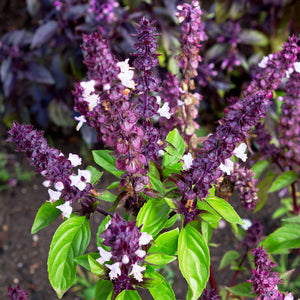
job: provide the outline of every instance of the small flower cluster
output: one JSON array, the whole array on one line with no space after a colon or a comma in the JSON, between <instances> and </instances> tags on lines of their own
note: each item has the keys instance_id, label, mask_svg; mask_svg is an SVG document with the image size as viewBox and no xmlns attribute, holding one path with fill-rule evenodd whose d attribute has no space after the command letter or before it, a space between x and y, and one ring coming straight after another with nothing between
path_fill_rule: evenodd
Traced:
<instances>
[{"instance_id":1,"label":"small flower cluster","mask_svg":"<svg viewBox=\"0 0 300 300\"><path fill-rule=\"evenodd\" d=\"M100 0L90 0L89 6L89 12L95 15L95 19L98 21L103 21L109 24L112 22L116 21L115 11L114 13L115 8L119 6L119 3L114 0L98 1Z\"/></svg>"},{"instance_id":2,"label":"small flower cluster","mask_svg":"<svg viewBox=\"0 0 300 300\"><path fill-rule=\"evenodd\" d=\"M204 290L200 298L198 299L201 300L221 300L221 298L218 294L216 289L209 290L205 289Z\"/></svg>"},{"instance_id":3,"label":"small flower cluster","mask_svg":"<svg viewBox=\"0 0 300 300\"><path fill-rule=\"evenodd\" d=\"M144 246L148 245L153 237L145 232L141 232L140 228L136 227L136 221L126 221L115 213L111 220L107 223L105 231L100 236L103 240L102 244L110 248L109 252L102 247L98 247L100 258L96 260L101 264L106 266L110 270L108 276L113 283L113 287L116 294L119 294L122 290L133 289L133 285L137 285L144 280L142 272L146 270L142 265L146 256L146 252Z\"/></svg>"},{"instance_id":4,"label":"small flower cluster","mask_svg":"<svg viewBox=\"0 0 300 300\"><path fill-rule=\"evenodd\" d=\"M242 241L245 246L249 249L255 248L258 244L263 233L263 224L262 222L254 221L251 226L247 229L246 234Z\"/></svg>"},{"instance_id":5,"label":"small flower cluster","mask_svg":"<svg viewBox=\"0 0 300 300\"><path fill-rule=\"evenodd\" d=\"M25 152L31 163L35 167L35 171L42 174L47 179L42 183L45 187L49 188L48 191L51 203L60 199L64 199L65 203L56 207L62 211L64 216L69 218L72 211L71 204L75 201L80 202L82 206L82 213L88 216L95 210L94 204L96 200L91 194L92 186L90 183L91 175L88 170L78 170L78 176L74 173L73 168L78 166L81 164L81 160L78 155L70 153L69 157L67 158L58 150L50 147L43 136L43 132L41 131L34 130L32 125L18 124L16 121L9 132L10 136L7 140L9 142L13 142L17 147L16 151ZM55 190L48 187L53 185Z\"/></svg>"},{"instance_id":6,"label":"small flower cluster","mask_svg":"<svg viewBox=\"0 0 300 300\"><path fill-rule=\"evenodd\" d=\"M235 164L234 165L234 170L230 177L231 183L232 181L235 185L235 189L237 189L240 193L240 200L244 207L250 210L254 210L256 206L256 202L258 201L258 197L257 195L258 189L255 187L258 181L258 180L254 178L255 174L254 173L251 169L246 168L245 166L241 166L237 163Z\"/></svg>"},{"instance_id":7,"label":"small flower cluster","mask_svg":"<svg viewBox=\"0 0 300 300\"><path fill-rule=\"evenodd\" d=\"M294 299L290 294L285 297L284 293L279 293L277 285L281 283L277 272L272 272L272 268L277 264L272 263L268 257L266 251L261 246L252 250L251 252L254 256L254 261L256 269L252 269L252 278L248 281L253 283L252 288L253 292L257 294L257 300L280 300L288 299Z\"/></svg>"},{"instance_id":8,"label":"small flower cluster","mask_svg":"<svg viewBox=\"0 0 300 300\"><path fill-rule=\"evenodd\" d=\"M27 300L28 292L24 290L20 289L20 285L19 284L16 288L10 287L8 289L8 295L10 300Z\"/></svg>"}]
</instances>

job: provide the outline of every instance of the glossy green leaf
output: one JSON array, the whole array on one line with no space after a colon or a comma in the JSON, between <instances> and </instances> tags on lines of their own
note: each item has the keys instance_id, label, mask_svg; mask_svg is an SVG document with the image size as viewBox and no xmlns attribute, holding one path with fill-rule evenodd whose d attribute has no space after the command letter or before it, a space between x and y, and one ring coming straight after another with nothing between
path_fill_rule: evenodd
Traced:
<instances>
[{"instance_id":1,"label":"glossy green leaf","mask_svg":"<svg viewBox=\"0 0 300 300\"><path fill-rule=\"evenodd\" d=\"M69 219L60 225L53 237L50 248L48 260L48 270L50 283L60 299L66 291L70 288L74 281L76 276L76 267L77 265L74 258L83 254L89 244L90 238L89 220L85 217L78 217L76 216Z\"/></svg>"},{"instance_id":2,"label":"glossy green leaf","mask_svg":"<svg viewBox=\"0 0 300 300\"><path fill-rule=\"evenodd\" d=\"M93 157L95 162L104 169L108 171L110 173L116 176L116 177L120 177L124 172L119 170L115 167L115 163L116 159L110 154L112 152L108 150L94 150L93 152L92 150Z\"/></svg>"},{"instance_id":3,"label":"glossy green leaf","mask_svg":"<svg viewBox=\"0 0 300 300\"><path fill-rule=\"evenodd\" d=\"M263 242L264 248L267 248L269 253L283 253L280 251L284 251L288 249L295 249L300 247L300 224L296 224L292 223L293 224L287 224L279 228L267 237L267 239Z\"/></svg>"},{"instance_id":4,"label":"glossy green leaf","mask_svg":"<svg viewBox=\"0 0 300 300\"><path fill-rule=\"evenodd\" d=\"M90 265L89 263L88 256L89 256L95 259L95 260L99 258L100 256L99 252L90 252L90 253L79 256L75 258L74 259L75 262L85 268L86 270L91 271Z\"/></svg>"},{"instance_id":5,"label":"glossy green leaf","mask_svg":"<svg viewBox=\"0 0 300 300\"><path fill-rule=\"evenodd\" d=\"M273 183L269 191L269 193L274 192L280 190L285 187L288 186L298 179L298 175L296 172L292 171L287 171L278 176Z\"/></svg>"},{"instance_id":6,"label":"glossy green leaf","mask_svg":"<svg viewBox=\"0 0 300 300\"><path fill-rule=\"evenodd\" d=\"M149 199L143 206L140 210L137 217L137 226L142 226L141 230L153 236L157 235L167 222L170 210L170 209L166 202L162 199Z\"/></svg>"},{"instance_id":7,"label":"glossy green leaf","mask_svg":"<svg viewBox=\"0 0 300 300\"><path fill-rule=\"evenodd\" d=\"M101 223L98 227L97 234L96 233L97 246L100 247L100 246L106 249L106 250L108 249L104 246L102 244L103 239L100 236L103 231L104 231L107 224L111 219L111 217L109 214Z\"/></svg>"},{"instance_id":8,"label":"glossy green leaf","mask_svg":"<svg viewBox=\"0 0 300 300\"><path fill-rule=\"evenodd\" d=\"M124 290L120 293L119 293L115 300L141 300L141 298L136 290Z\"/></svg>"},{"instance_id":9,"label":"glossy green leaf","mask_svg":"<svg viewBox=\"0 0 300 300\"><path fill-rule=\"evenodd\" d=\"M175 164L181 159L183 154L185 150L185 143L183 139L177 129L175 129L169 133L166 138L166 141L170 143L172 145L168 145L164 150L168 153L164 153L162 165L164 167L169 167Z\"/></svg>"},{"instance_id":10,"label":"glossy green leaf","mask_svg":"<svg viewBox=\"0 0 300 300\"><path fill-rule=\"evenodd\" d=\"M176 214L174 215L170 218L169 218L165 224L164 228L168 228L172 226L173 226L177 219L178 215L179 214Z\"/></svg>"},{"instance_id":11,"label":"glossy green leaf","mask_svg":"<svg viewBox=\"0 0 300 300\"><path fill-rule=\"evenodd\" d=\"M252 291L252 283L248 282L243 282L245 283L242 283L232 287L226 287L226 289L232 293L234 295L238 296L242 296L246 297L253 298L257 297L256 294L251 293Z\"/></svg>"},{"instance_id":12,"label":"glossy green leaf","mask_svg":"<svg viewBox=\"0 0 300 300\"><path fill-rule=\"evenodd\" d=\"M96 285L95 293L94 296L94 300L110 300L113 293L113 285L112 281L107 280L99 279Z\"/></svg>"},{"instance_id":13,"label":"glossy green leaf","mask_svg":"<svg viewBox=\"0 0 300 300\"><path fill-rule=\"evenodd\" d=\"M205 213L201 213L200 216L203 221L208 223L211 227L216 229L218 226L220 219L221 221L221 216L213 214L209 212L203 212ZM207 205L206 202L205 204Z\"/></svg>"},{"instance_id":14,"label":"glossy green leaf","mask_svg":"<svg viewBox=\"0 0 300 300\"><path fill-rule=\"evenodd\" d=\"M209 278L209 271L210 261L209 250L207 245L204 239L200 233L194 228L188 224L185 228L182 228L179 235L178 248L178 256L179 266L182 274L188 283L191 290L191 295L190 299L195 300L199 298Z\"/></svg>"},{"instance_id":15,"label":"glossy green leaf","mask_svg":"<svg viewBox=\"0 0 300 300\"><path fill-rule=\"evenodd\" d=\"M108 189L118 188L120 181L117 181L113 182L107 187L105 188Z\"/></svg>"},{"instance_id":16,"label":"glossy green leaf","mask_svg":"<svg viewBox=\"0 0 300 300\"><path fill-rule=\"evenodd\" d=\"M162 233L158 237L148 251L148 253L159 252L170 255L175 255L178 247L178 244L179 230L177 227L176 229Z\"/></svg>"},{"instance_id":17,"label":"glossy green leaf","mask_svg":"<svg viewBox=\"0 0 300 300\"><path fill-rule=\"evenodd\" d=\"M177 258L174 256L161 253L151 253L147 255L145 259L146 262L152 264L159 266L162 266L172 262Z\"/></svg>"},{"instance_id":18,"label":"glossy green leaf","mask_svg":"<svg viewBox=\"0 0 300 300\"><path fill-rule=\"evenodd\" d=\"M212 228L209 224L205 222L201 222L201 232L203 237L207 244L208 244L212 236Z\"/></svg>"},{"instance_id":19,"label":"glossy green leaf","mask_svg":"<svg viewBox=\"0 0 300 300\"><path fill-rule=\"evenodd\" d=\"M114 202L117 198L117 196L110 192L106 190L104 191L99 193L97 197L98 198L104 201L110 202Z\"/></svg>"},{"instance_id":20,"label":"glossy green leaf","mask_svg":"<svg viewBox=\"0 0 300 300\"><path fill-rule=\"evenodd\" d=\"M269 44L269 40L267 36L260 31L251 29L243 29L239 36L240 42L248 45L265 46L266 46Z\"/></svg>"},{"instance_id":21,"label":"glossy green leaf","mask_svg":"<svg viewBox=\"0 0 300 300\"><path fill-rule=\"evenodd\" d=\"M284 222L289 223L295 223L300 224L300 215L291 217L287 218L281 220Z\"/></svg>"},{"instance_id":22,"label":"glossy green leaf","mask_svg":"<svg viewBox=\"0 0 300 300\"><path fill-rule=\"evenodd\" d=\"M220 215L227 221L231 223L243 225L243 221L241 219L230 204L226 201L225 200L218 197L212 196L214 197L207 197L205 201Z\"/></svg>"},{"instance_id":23,"label":"glossy green leaf","mask_svg":"<svg viewBox=\"0 0 300 300\"><path fill-rule=\"evenodd\" d=\"M233 250L229 250L231 251L226 252L222 258L220 263L219 270L220 270L231 264L233 261L240 257L240 255L237 251Z\"/></svg>"},{"instance_id":24,"label":"glossy green leaf","mask_svg":"<svg viewBox=\"0 0 300 300\"><path fill-rule=\"evenodd\" d=\"M272 171L268 171L266 177L261 180L257 183L256 187L258 190L257 195L259 200L256 204L256 208L255 208L254 212L256 212L263 208L269 195L268 196L268 191L272 184L275 175Z\"/></svg>"},{"instance_id":25,"label":"glossy green leaf","mask_svg":"<svg viewBox=\"0 0 300 300\"><path fill-rule=\"evenodd\" d=\"M259 161L253 165L251 169L255 174L254 178L256 179L260 178L259 177L262 173L270 164L270 162L266 160L262 160L260 161Z\"/></svg>"},{"instance_id":26,"label":"glossy green leaf","mask_svg":"<svg viewBox=\"0 0 300 300\"><path fill-rule=\"evenodd\" d=\"M103 172L101 172L96 168L92 166L88 166L87 169L88 170L90 171L91 175L91 184L93 185L98 182L103 174Z\"/></svg>"},{"instance_id":27,"label":"glossy green leaf","mask_svg":"<svg viewBox=\"0 0 300 300\"><path fill-rule=\"evenodd\" d=\"M167 167L169 168L164 168L163 171L163 175L164 177L168 177L172 174L176 173L180 173L180 172L182 169L183 162L179 162L181 163L176 163L171 166Z\"/></svg>"},{"instance_id":28,"label":"glossy green leaf","mask_svg":"<svg viewBox=\"0 0 300 300\"><path fill-rule=\"evenodd\" d=\"M88 260L91 272L97 276L99 277L101 276L105 276L106 272L106 268L102 265L97 262L91 255L88 255Z\"/></svg>"},{"instance_id":29,"label":"glossy green leaf","mask_svg":"<svg viewBox=\"0 0 300 300\"><path fill-rule=\"evenodd\" d=\"M35 233L51 224L61 213L61 211L55 207L64 203L64 200L61 199L53 203L53 204L49 202L45 202L39 209L36 216L33 224L31 230L31 234L35 234Z\"/></svg>"},{"instance_id":30,"label":"glossy green leaf","mask_svg":"<svg viewBox=\"0 0 300 300\"><path fill-rule=\"evenodd\" d=\"M158 192L162 195L166 194L165 193L163 185L160 179L161 178L159 178L153 174L148 172L147 175L149 176L152 189L153 189Z\"/></svg>"},{"instance_id":31,"label":"glossy green leaf","mask_svg":"<svg viewBox=\"0 0 300 300\"><path fill-rule=\"evenodd\" d=\"M157 284L153 287L148 288L154 300L176 300L175 295L170 284L169 284L163 276L154 270L149 266L148 266L146 271L145 274L145 278L151 278L155 280L159 280L159 284Z\"/></svg>"}]
</instances>

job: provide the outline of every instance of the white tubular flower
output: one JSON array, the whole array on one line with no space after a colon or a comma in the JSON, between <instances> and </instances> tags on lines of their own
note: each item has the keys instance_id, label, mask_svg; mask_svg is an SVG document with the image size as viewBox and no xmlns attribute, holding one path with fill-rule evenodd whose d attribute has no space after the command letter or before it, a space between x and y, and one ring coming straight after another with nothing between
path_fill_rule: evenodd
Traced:
<instances>
[{"instance_id":1,"label":"white tubular flower","mask_svg":"<svg viewBox=\"0 0 300 300\"><path fill-rule=\"evenodd\" d=\"M146 245L153 239L152 236L145 232L142 232L140 237L139 240L139 244L140 246L145 245Z\"/></svg>"},{"instance_id":2,"label":"white tubular flower","mask_svg":"<svg viewBox=\"0 0 300 300\"><path fill-rule=\"evenodd\" d=\"M72 208L69 201L68 201L63 204L56 207L57 208L62 211L63 216L69 219L72 212Z\"/></svg>"},{"instance_id":3,"label":"white tubular flower","mask_svg":"<svg viewBox=\"0 0 300 300\"><path fill-rule=\"evenodd\" d=\"M264 56L260 63L257 65L261 68L266 68L267 67L267 63L269 59L268 60L268 56Z\"/></svg>"},{"instance_id":4,"label":"white tubular flower","mask_svg":"<svg viewBox=\"0 0 300 300\"><path fill-rule=\"evenodd\" d=\"M89 111L92 111L98 104L99 99L98 95L94 94L95 90L94 85L95 87L95 81L93 80L89 80L91 81L85 82L84 81L80 83L81 87L85 90L84 91L82 95L85 101L89 103Z\"/></svg>"},{"instance_id":5,"label":"white tubular flower","mask_svg":"<svg viewBox=\"0 0 300 300\"><path fill-rule=\"evenodd\" d=\"M44 187L48 187L47 188L51 186L51 181L49 180L44 180L46 181L42 181L44 182L42 183Z\"/></svg>"},{"instance_id":6,"label":"white tubular flower","mask_svg":"<svg viewBox=\"0 0 300 300\"><path fill-rule=\"evenodd\" d=\"M120 263L118 262L115 263L111 265L105 264L106 267L112 271L109 272L109 276L111 280L115 279L119 276L117 275L121 275Z\"/></svg>"},{"instance_id":7,"label":"white tubular flower","mask_svg":"<svg viewBox=\"0 0 300 300\"><path fill-rule=\"evenodd\" d=\"M191 167L193 162L193 158L191 153L187 153L189 154L183 155L183 157L184 163L182 167L183 170L187 170L191 168L189 167Z\"/></svg>"},{"instance_id":8,"label":"white tubular flower","mask_svg":"<svg viewBox=\"0 0 300 300\"><path fill-rule=\"evenodd\" d=\"M118 77L123 85L124 86L128 88L133 89L135 88L135 83L133 79L134 75L134 73L133 68L130 67L128 63L129 59L127 59L123 62L118 62L117 65L120 69L121 71L118 75Z\"/></svg>"},{"instance_id":9,"label":"white tubular flower","mask_svg":"<svg viewBox=\"0 0 300 300\"><path fill-rule=\"evenodd\" d=\"M292 294L290 293L289 293L285 296L284 300L294 300L294 298Z\"/></svg>"},{"instance_id":10,"label":"white tubular flower","mask_svg":"<svg viewBox=\"0 0 300 300\"><path fill-rule=\"evenodd\" d=\"M129 257L126 255L124 255L122 259L122 263L124 264L128 264L129 260Z\"/></svg>"},{"instance_id":11,"label":"white tubular flower","mask_svg":"<svg viewBox=\"0 0 300 300\"><path fill-rule=\"evenodd\" d=\"M245 143L241 143L239 146L234 149L233 154L239 158L243 161L245 162L247 159L247 154L245 152L247 148L247 145Z\"/></svg>"},{"instance_id":12,"label":"white tubular flower","mask_svg":"<svg viewBox=\"0 0 300 300\"><path fill-rule=\"evenodd\" d=\"M143 280L143 274L141 272L145 271L147 269L144 267L142 267L136 263L133 266L132 264L132 269L130 273L129 274L129 275L133 275L136 280L140 282Z\"/></svg>"},{"instance_id":13,"label":"white tubular flower","mask_svg":"<svg viewBox=\"0 0 300 300\"><path fill-rule=\"evenodd\" d=\"M171 116L169 104L168 102L165 102L162 107L158 109L158 112L161 117L166 117L164 118L170 119Z\"/></svg>"},{"instance_id":14,"label":"white tubular flower","mask_svg":"<svg viewBox=\"0 0 300 300\"><path fill-rule=\"evenodd\" d=\"M76 127L76 130L79 131L83 124L86 123L86 120L84 116L82 116L76 117L75 115L74 119L77 121L79 121L79 122Z\"/></svg>"},{"instance_id":15,"label":"white tubular flower","mask_svg":"<svg viewBox=\"0 0 300 300\"><path fill-rule=\"evenodd\" d=\"M70 175L70 177L69 177L71 181L71 186L75 186L77 188L81 191L83 191L85 188L87 183L90 182L91 178L91 174L89 170L78 170L78 175ZM83 176L84 180L83 182L82 178Z\"/></svg>"},{"instance_id":16,"label":"white tubular flower","mask_svg":"<svg viewBox=\"0 0 300 300\"><path fill-rule=\"evenodd\" d=\"M241 220L245 223L244 224L240 226L245 230L247 230L250 226L251 228L252 223L251 220L247 219L243 219Z\"/></svg>"},{"instance_id":17,"label":"white tubular flower","mask_svg":"<svg viewBox=\"0 0 300 300\"><path fill-rule=\"evenodd\" d=\"M138 257L142 258L145 257L146 253L144 250L139 249L139 251L138 249L135 253Z\"/></svg>"},{"instance_id":18,"label":"white tubular flower","mask_svg":"<svg viewBox=\"0 0 300 300\"><path fill-rule=\"evenodd\" d=\"M62 191L64 189L64 185L61 181L57 181L59 182L56 182L54 186L58 191Z\"/></svg>"},{"instance_id":19,"label":"white tubular flower","mask_svg":"<svg viewBox=\"0 0 300 300\"><path fill-rule=\"evenodd\" d=\"M296 72L300 73L300 62L295 62L294 64L294 68Z\"/></svg>"},{"instance_id":20,"label":"white tubular flower","mask_svg":"<svg viewBox=\"0 0 300 300\"><path fill-rule=\"evenodd\" d=\"M234 164L231 159L226 159L225 162L225 164L221 163L219 167L222 171L228 175L230 175L233 170L234 166Z\"/></svg>"},{"instance_id":21,"label":"white tubular flower","mask_svg":"<svg viewBox=\"0 0 300 300\"><path fill-rule=\"evenodd\" d=\"M101 247L98 247L99 252L100 254L100 258L96 259L96 261L100 263L101 265L105 264L103 263L106 262L110 260L112 256L113 255L109 252L105 250Z\"/></svg>"},{"instance_id":22,"label":"white tubular flower","mask_svg":"<svg viewBox=\"0 0 300 300\"><path fill-rule=\"evenodd\" d=\"M73 167L77 167L77 166L81 165L82 161L82 159L76 154L69 153L69 155L68 160L72 162L71 163Z\"/></svg>"},{"instance_id":23,"label":"white tubular flower","mask_svg":"<svg viewBox=\"0 0 300 300\"><path fill-rule=\"evenodd\" d=\"M50 197L50 199L49 199L51 203L52 203L60 199L61 193L60 191L55 191L51 189L48 189L48 193Z\"/></svg>"}]
</instances>

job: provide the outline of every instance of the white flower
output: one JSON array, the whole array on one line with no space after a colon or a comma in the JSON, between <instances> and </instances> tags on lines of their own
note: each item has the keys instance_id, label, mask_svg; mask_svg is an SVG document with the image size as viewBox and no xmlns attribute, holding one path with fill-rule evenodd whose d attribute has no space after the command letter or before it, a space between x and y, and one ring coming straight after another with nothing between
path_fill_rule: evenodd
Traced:
<instances>
[{"instance_id":1,"label":"white flower","mask_svg":"<svg viewBox=\"0 0 300 300\"><path fill-rule=\"evenodd\" d=\"M121 81L124 86L131 89L135 88L135 83L133 79L134 75L134 72L132 68L131 69L128 63L129 59L127 59L123 62L118 62L117 65L119 67L121 71L118 75L118 77Z\"/></svg>"},{"instance_id":2,"label":"white flower","mask_svg":"<svg viewBox=\"0 0 300 300\"><path fill-rule=\"evenodd\" d=\"M99 252L100 254L100 258L99 258L95 260L101 264L101 265L105 262L109 261L111 259L112 255L111 253L105 250L101 247L98 247Z\"/></svg>"},{"instance_id":3,"label":"white flower","mask_svg":"<svg viewBox=\"0 0 300 300\"><path fill-rule=\"evenodd\" d=\"M99 99L98 95L94 94L93 94L89 95L90 96L84 98L85 101L88 102L89 106L88 109L89 107L89 111L91 111L98 105Z\"/></svg>"},{"instance_id":4,"label":"white flower","mask_svg":"<svg viewBox=\"0 0 300 300\"><path fill-rule=\"evenodd\" d=\"M78 170L78 175L70 175L71 185L76 187L81 191L83 191L85 188L87 183L90 182L91 178L91 174L89 170ZM82 176L85 179L83 180L82 181Z\"/></svg>"},{"instance_id":5,"label":"white flower","mask_svg":"<svg viewBox=\"0 0 300 300\"><path fill-rule=\"evenodd\" d=\"M62 211L63 216L67 218L70 218L70 216L72 212L72 208L69 201L68 201L63 204L56 207L57 208Z\"/></svg>"},{"instance_id":6,"label":"white flower","mask_svg":"<svg viewBox=\"0 0 300 300\"><path fill-rule=\"evenodd\" d=\"M129 261L129 259L127 255L124 255L122 259L122 263L125 264L127 264Z\"/></svg>"},{"instance_id":7,"label":"white flower","mask_svg":"<svg viewBox=\"0 0 300 300\"><path fill-rule=\"evenodd\" d=\"M48 193L50 197L50 202L52 203L60 199L61 193L60 191L55 191L51 189L48 189Z\"/></svg>"},{"instance_id":8,"label":"white flower","mask_svg":"<svg viewBox=\"0 0 300 300\"><path fill-rule=\"evenodd\" d=\"M164 152L165 153L161 148L158 152L158 156L160 157L164 156Z\"/></svg>"},{"instance_id":9,"label":"white flower","mask_svg":"<svg viewBox=\"0 0 300 300\"><path fill-rule=\"evenodd\" d=\"M136 280L140 282L143 280L143 276L141 272L142 272L147 269L144 267L142 267L136 263L133 266L132 264L132 269L130 273L129 274L129 275L133 275Z\"/></svg>"},{"instance_id":10,"label":"white flower","mask_svg":"<svg viewBox=\"0 0 300 300\"><path fill-rule=\"evenodd\" d=\"M228 175L230 175L233 170L234 166L234 164L230 158L229 159L225 159L225 164L221 163L219 167L222 171Z\"/></svg>"},{"instance_id":11,"label":"white flower","mask_svg":"<svg viewBox=\"0 0 300 300\"><path fill-rule=\"evenodd\" d=\"M110 226L111 222L111 220L109 220L105 226L105 230Z\"/></svg>"},{"instance_id":12,"label":"white flower","mask_svg":"<svg viewBox=\"0 0 300 300\"><path fill-rule=\"evenodd\" d=\"M79 121L79 122L76 127L76 130L79 131L83 124L86 123L86 120L84 116L82 116L76 117L75 115L74 119L77 121Z\"/></svg>"},{"instance_id":13,"label":"white flower","mask_svg":"<svg viewBox=\"0 0 300 300\"><path fill-rule=\"evenodd\" d=\"M142 258L145 257L146 253L144 250L138 249L140 250L135 251L135 253L138 257Z\"/></svg>"},{"instance_id":14,"label":"white flower","mask_svg":"<svg viewBox=\"0 0 300 300\"><path fill-rule=\"evenodd\" d=\"M103 90L106 91L110 89L111 87L109 83L107 83L103 85Z\"/></svg>"},{"instance_id":15,"label":"white flower","mask_svg":"<svg viewBox=\"0 0 300 300\"><path fill-rule=\"evenodd\" d=\"M69 155L68 160L72 162L71 163L73 167L77 167L77 166L81 165L82 161L82 159L76 154L69 153Z\"/></svg>"},{"instance_id":16,"label":"white flower","mask_svg":"<svg viewBox=\"0 0 300 300\"><path fill-rule=\"evenodd\" d=\"M170 119L171 116L170 111L169 103L167 102L165 102L162 107L158 109L158 112L161 117L167 117L165 118Z\"/></svg>"},{"instance_id":17,"label":"white flower","mask_svg":"<svg viewBox=\"0 0 300 300\"><path fill-rule=\"evenodd\" d=\"M284 299L285 300L294 300L294 298L292 294L290 293L286 295Z\"/></svg>"},{"instance_id":18,"label":"white flower","mask_svg":"<svg viewBox=\"0 0 300 300\"><path fill-rule=\"evenodd\" d=\"M268 60L269 60L268 56L264 56L260 63L257 65L261 68L266 68Z\"/></svg>"},{"instance_id":19,"label":"white flower","mask_svg":"<svg viewBox=\"0 0 300 300\"><path fill-rule=\"evenodd\" d=\"M182 167L183 170L187 170L191 168L189 167L191 167L193 162L193 158L191 154L192 153L187 153L189 154L183 155L183 157L184 163Z\"/></svg>"},{"instance_id":20,"label":"white flower","mask_svg":"<svg viewBox=\"0 0 300 300\"><path fill-rule=\"evenodd\" d=\"M294 69L293 68L289 68L285 73L286 73L286 78L289 78L290 77L290 73L291 75L294 71Z\"/></svg>"},{"instance_id":21,"label":"white flower","mask_svg":"<svg viewBox=\"0 0 300 300\"><path fill-rule=\"evenodd\" d=\"M44 187L50 187L51 183L51 181L49 180L44 180L46 181L42 181L44 182L42 183Z\"/></svg>"},{"instance_id":22,"label":"white flower","mask_svg":"<svg viewBox=\"0 0 300 300\"><path fill-rule=\"evenodd\" d=\"M139 240L139 245L142 246L142 245L146 245L153 239L151 234L150 236L147 232L142 232L140 237Z\"/></svg>"},{"instance_id":23,"label":"white flower","mask_svg":"<svg viewBox=\"0 0 300 300\"><path fill-rule=\"evenodd\" d=\"M112 280L118 277L118 275L121 275L120 263L118 262L115 263L111 265L105 264L106 267L111 270L109 273L110 279Z\"/></svg>"},{"instance_id":24,"label":"white flower","mask_svg":"<svg viewBox=\"0 0 300 300\"><path fill-rule=\"evenodd\" d=\"M95 87L95 80L89 80L91 81L84 82L84 81L80 83L80 84L84 91L83 92L82 97L83 97L85 101L89 103L89 111L92 111L95 106L97 106L99 99L98 95L94 94L95 90L94 85Z\"/></svg>"},{"instance_id":25,"label":"white flower","mask_svg":"<svg viewBox=\"0 0 300 300\"><path fill-rule=\"evenodd\" d=\"M59 182L56 182L54 186L58 191L62 191L64 189L64 185L61 181L57 181Z\"/></svg>"},{"instance_id":26,"label":"white flower","mask_svg":"<svg viewBox=\"0 0 300 300\"><path fill-rule=\"evenodd\" d=\"M300 62L295 62L294 64L294 68L296 72L300 73Z\"/></svg>"},{"instance_id":27,"label":"white flower","mask_svg":"<svg viewBox=\"0 0 300 300\"><path fill-rule=\"evenodd\" d=\"M182 102L179 98L177 101L177 105L180 106L184 106L185 104L183 100Z\"/></svg>"},{"instance_id":28,"label":"white flower","mask_svg":"<svg viewBox=\"0 0 300 300\"><path fill-rule=\"evenodd\" d=\"M247 145L245 143L241 143L239 146L234 149L233 154L239 158L243 161L245 162L247 159L247 154L245 154L246 148L247 150Z\"/></svg>"},{"instance_id":29,"label":"white flower","mask_svg":"<svg viewBox=\"0 0 300 300\"><path fill-rule=\"evenodd\" d=\"M247 230L252 224L251 220L247 219L243 219L241 220L245 223L242 225L240 226L245 230Z\"/></svg>"}]
</instances>

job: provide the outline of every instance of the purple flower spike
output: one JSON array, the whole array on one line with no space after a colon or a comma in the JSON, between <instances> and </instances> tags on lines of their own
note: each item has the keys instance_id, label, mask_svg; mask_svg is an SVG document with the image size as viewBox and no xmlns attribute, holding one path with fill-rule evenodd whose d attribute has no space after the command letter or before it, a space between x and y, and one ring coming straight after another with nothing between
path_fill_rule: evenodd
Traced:
<instances>
[{"instance_id":1,"label":"purple flower spike","mask_svg":"<svg viewBox=\"0 0 300 300\"><path fill-rule=\"evenodd\" d=\"M256 247L263 233L263 225L261 222L255 221L254 221L252 225L247 229L247 234L243 239L243 244L248 248L252 248Z\"/></svg>"},{"instance_id":2,"label":"purple flower spike","mask_svg":"<svg viewBox=\"0 0 300 300\"><path fill-rule=\"evenodd\" d=\"M10 300L27 300L28 292L24 290L20 289L20 285L19 284L16 288L10 287L8 289L8 295Z\"/></svg>"},{"instance_id":3,"label":"purple flower spike","mask_svg":"<svg viewBox=\"0 0 300 300\"><path fill-rule=\"evenodd\" d=\"M205 289L204 290L200 298L198 299L201 300L221 300L221 298L218 294L216 290L216 289L209 290Z\"/></svg>"},{"instance_id":4,"label":"purple flower spike","mask_svg":"<svg viewBox=\"0 0 300 300\"><path fill-rule=\"evenodd\" d=\"M100 235L103 240L103 245L110 247L109 251L104 250L102 247L98 247L100 254L100 258L96 260L101 264L104 264L109 270L108 276L113 282L113 287L116 294L119 294L122 290L129 289L134 289L133 286L143 281L143 276L142 272L145 271L145 267L142 266L146 253L144 246L149 244L153 237L145 232L141 232L140 228L136 227L136 221L126 221L117 214L114 215L107 225L105 231ZM104 262L110 262L109 264Z\"/></svg>"}]
</instances>

